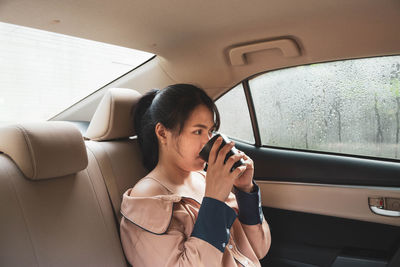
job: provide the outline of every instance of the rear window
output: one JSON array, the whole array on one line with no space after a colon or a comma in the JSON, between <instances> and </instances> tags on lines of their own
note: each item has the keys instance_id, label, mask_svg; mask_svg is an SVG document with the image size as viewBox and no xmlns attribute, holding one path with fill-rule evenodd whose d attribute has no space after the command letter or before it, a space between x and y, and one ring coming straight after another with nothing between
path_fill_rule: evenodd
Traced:
<instances>
[{"instance_id":1,"label":"rear window","mask_svg":"<svg viewBox=\"0 0 400 267\"><path fill-rule=\"evenodd\" d=\"M41 121L49 119L100 88L123 75L149 59L154 55L141 51L54 33L0 22L0 124L28 121Z\"/></svg>"}]
</instances>

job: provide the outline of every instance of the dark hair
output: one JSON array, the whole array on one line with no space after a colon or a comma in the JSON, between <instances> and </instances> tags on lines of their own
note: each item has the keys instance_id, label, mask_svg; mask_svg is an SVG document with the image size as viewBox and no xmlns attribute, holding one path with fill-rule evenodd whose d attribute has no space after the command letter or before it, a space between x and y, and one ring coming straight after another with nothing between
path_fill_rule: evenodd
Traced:
<instances>
[{"instance_id":1,"label":"dark hair","mask_svg":"<svg viewBox=\"0 0 400 267\"><path fill-rule=\"evenodd\" d=\"M214 128L218 131L220 124L220 117L216 106L211 98L200 88L189 84L175 84L167 87L161 90L154 89L143 95L136 106L134 117L134 125L138 138L139 145L142 153L144 166L150 171L154 169L158 162L159 149L157 137L155 133L155 127L157 123L163 124L167 129L176 130L180 134L187 120L195 108L200 105L205 105L214 115Z\"/></svg>"}]
</instances>

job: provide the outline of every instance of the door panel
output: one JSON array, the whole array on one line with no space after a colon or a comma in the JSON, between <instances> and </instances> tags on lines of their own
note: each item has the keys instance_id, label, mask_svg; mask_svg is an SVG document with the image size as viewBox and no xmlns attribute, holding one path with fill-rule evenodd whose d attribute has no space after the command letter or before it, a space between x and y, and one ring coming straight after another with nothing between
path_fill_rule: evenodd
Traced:
<instances>
[{"instance_id":1,"label":"door panel","mask_svg":"<svg viewBox=\"0 0 400 267\"><path fill-rule=\"evenodd\" d=\"M370 197L383 197L400 198L400 163L335 155L267 148L263 147L259 148L236 141L236 146L250 156L255 161L255 178L261 189L264 215L271 228L272 244L268 255L261 261L263 266L386 266L394 256L400 244L400 217L389 217L375 214L371 211L368 202Z\"/></svg>"},{"instance_id":2,"label":"door panel","mask_svg":"<svg viewBox=\"0 0 400 267\"><path fill-rule=\"evenodd\" d=\"M372 223L335 217L264 207L263 209L265 217L269 224L271 229L272 242L271 249L268 254L262 261L263 266L302 266L301 263L306 264L311 264L315 266L331 266L337 258L342 257L363 260L375 261L376 266L381 262L388 263L393 256L399 243L400 228L389 225Z\"/></svg>"},{"instance_id":3,"label":"door panel","mask_svg":"<svg viewBox=\"0 0 400 267\"><path fill-rule=\"evenodd\" d=\"M296 183L265 181L259 180L257 183L261 189L263 206L271 207L288 210L304 212L338 217L364 221L387 224L400 227L400 217L392 217L379 215L372 212L368 203L370 197L379 197L396 198L400 199L400 188L376 187L348 186L327 185L317 184Z\"/></svg>"}]
</instances>

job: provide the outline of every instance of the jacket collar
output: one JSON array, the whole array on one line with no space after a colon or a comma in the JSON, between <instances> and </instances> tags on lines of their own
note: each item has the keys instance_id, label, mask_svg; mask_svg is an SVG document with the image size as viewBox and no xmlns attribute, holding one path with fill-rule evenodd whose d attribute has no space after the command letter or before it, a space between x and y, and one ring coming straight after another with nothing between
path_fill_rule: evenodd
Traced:
<instances>
[{"instance_id":1,"label":"jacket collar","mask_svg":"<svg viewBox=\"0 0 400 267\"><path fill-rule=\"evenodd\" d=\"M173 208L173 204L180 201L183 197L176 195L161 195L149 197L133 197L129 195L132 189L128 189L123 195L121 206L121 213L127 220L148 231L157 234L162 234L166 232L170 223L172 216Z\"/></svg>"}]
</instances>

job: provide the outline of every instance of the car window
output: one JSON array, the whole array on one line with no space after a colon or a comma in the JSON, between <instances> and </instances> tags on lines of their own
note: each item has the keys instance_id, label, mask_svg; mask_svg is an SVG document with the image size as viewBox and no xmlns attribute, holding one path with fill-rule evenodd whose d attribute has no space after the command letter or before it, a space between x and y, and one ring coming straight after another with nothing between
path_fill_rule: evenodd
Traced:
<instances>
[{"instance_id":1,"label":"car window","mask_svg":"<svg viewBox=\"0 0 400 267\"><path fill-rule=\"evenodd\" d=\"M219 131L227 135L232 138L241 140L250 143L254 143L254 139L252 127L248 109L246 99L242 85L240 84L229 91L217 100L216 103L218 109L221 117L221 126Z\"/></svg>"},{"instance_id":2,"label":"car window","mask_svg":"<svg viewBox=\"0 0 400 267\"><path fill-rule=\"evenodd\" d=\"M28 121L43 121L49 119L100 88L128 72L152 57L153 54L108 44L83 39L30 28L0 22L0 124Z\"/></svg>"},{"instance_id":3,"label":"car window","mask_svg":"<svg viewBox=\"0 0 400 267\"><path fill-rule=\"evenodd\" d=\"M249 81L250 88L254 103L260 131L262 145L350 154L395 159L400 159L399 136L400 88L400 56L385 57L350 60L308 65L274 71L257 76Z\"/></svg>"}]
</instances>

